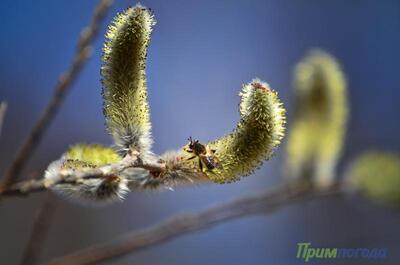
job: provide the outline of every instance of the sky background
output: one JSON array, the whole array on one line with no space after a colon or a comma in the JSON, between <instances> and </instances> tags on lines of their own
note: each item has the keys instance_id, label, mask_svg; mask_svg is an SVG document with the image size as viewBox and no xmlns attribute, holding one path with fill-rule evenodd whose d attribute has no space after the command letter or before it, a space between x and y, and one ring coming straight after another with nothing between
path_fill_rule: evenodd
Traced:
<instances>
[{"instance_id":1,"label":"sky background","mask_svg":"<svg viewBox=\"0 0 400 265\"><path fill-rule=\"evenodd\" d=\"M288 111L290 126L293 67L311 47L320 47L334 55L341 63L348 78L351 118L346 141L346 149L340 163L339 172L362 151L375 149L399 152L400 76L398 72L400 59L400 1L339 0L335 1L321 0L174 1L150 0L140 2L153 9L157 22L149 49L147 69L155 152L159 153L182 146L190 135L205 142L232 131L238 119L238 93L242 84L258 77L266 81L278 92ZM378 208L353 195L342 199L311 202L285 208L267 216L256 216L230 222L199 233L186 235L164 244L122 258L111 264L228 264L233 265L304 264L295 258L297 242L309 242L320 247L369 247L388 248L389 256L379 264L394 264L399 261L400 214L396 211ZM9 107L0 140L0 174L9 165L18 147L50 98L59 74L67 69L75 51L75 44L80 31L88 22L97 1L31 1L5 0L0 3L0 100L7 100ZM82 248L96 242L102 242L134 229L144 228L176 213L199 210L227 200L273 187L283 180L284 145L275 157L250 177L229 185L213 185L183 188L175 191L133 193L124 203L98 208L89 208L60 199L42 261ZM63 106L25 170L24 177L34 176L44 170L48 163L56 159L72 144L79 142L112 144L105 130L101 107L100 64L101 49L106 26L115 14L136 2L124 0L113 5L94 44L92 57L75 83ZM44 196L39 194L22 199L6 200L0 206L0 264L18 264L30 231L32 222ZM359 260L329 260L326 264L378 264Z\"/></svg>"}]
</instances>

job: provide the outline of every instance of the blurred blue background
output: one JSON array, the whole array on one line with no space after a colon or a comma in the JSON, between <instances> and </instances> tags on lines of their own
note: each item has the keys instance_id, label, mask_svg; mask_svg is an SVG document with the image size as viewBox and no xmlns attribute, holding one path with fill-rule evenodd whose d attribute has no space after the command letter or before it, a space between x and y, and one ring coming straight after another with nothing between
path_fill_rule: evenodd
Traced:
<instances>
[{"instance_id":1,"label":"blurred blue background","mask_svg":"<svg viewBox=\"0 0 400 265\"><path fill-rule=\"evenodd\" d=\"M348 77L351 102L351 123L348 131L346 147L339 172L360 152L371 149L399 151L400 79L399 69L400 55L400 1L344 0L338 1L318 0L296 1L281 0L215 1L150 1L142 0L142 4L154 9L157 21L149 51L147 73L156 153L182 146L190 135L206 142L230 131L238 120L238 93L241 85L255 77L266 80L280 95L291 117L291 83L294 64L312 47L321 47L338 58ZM232 265L255 264L304 264L295 258L297 242L309 242L320 247L387 247L389 258L379 261L351 260L322 261L328 264L395 264L399 262L400 213L373 206L352 195L347 198L306 203L288 207L268 216L259 216L233 221L199 233L186 235L169 242L120 259L112 264L228 264ZM97 1L28 1L2 0L0 12L1 31L0 44L0 100L7 100L9 107L0 141L0 174L9 165L18 147L50 98L58 75L68 67L74 53L79 32L88 22ZM275 157L253 175L233 184L182 188L175 191L132 193L124 203L100 208L88 208L61 200L45 248L43 261L73 251L96 242L103 242L127 231L146 227L176 213L199 210L214 204L271 187L283 180L284 149L282 145ZM100 30L100 37L95 40L93 55L69 94L63 107L25 171L25 178L43 171L49 162L56 159L72 144L78 142L96 142L110 145L111 141L105 130L101 108L100 63L101 49L106 26L115 14L136 2L124 0L114 4ZM29 234L34 217L42 202L43 195L34 195L27 198L4 201L0 206L0 264L17 264Z\"/></svg>"}]
</instances>

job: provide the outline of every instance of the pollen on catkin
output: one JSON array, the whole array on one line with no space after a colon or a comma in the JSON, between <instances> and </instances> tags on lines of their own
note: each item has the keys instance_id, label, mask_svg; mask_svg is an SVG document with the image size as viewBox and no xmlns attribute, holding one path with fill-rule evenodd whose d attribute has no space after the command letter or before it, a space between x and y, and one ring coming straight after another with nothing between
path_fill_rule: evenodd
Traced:
<instances>
[{"instance_id":1,"label":"pollen on catkin","mask_svg":"<svg viewBox=\"0 0 400 265\"><path fill-rule=\"evenodd\" d=\"M116 152L115 150L111 148L105 147L99 144L77 144L70 147L67 151L65 155L64 155L66 159L71 160L81 161L92 165L97 167L118 162L121 158Z\"/></svg>"},{"instance_id":2,"label":"pollen on catkin","mask_svg":"<svg viewBox=\"0 0 400 265\"><path fill-rule=\"evenodd\" d=\"M219 139L209 142L208 146L215 151L215 157L219 160L220 166L211 170L206 170L202 173L206 175L212 181L218 183L226 183L239 180L240 176L246 176L250 174L261 165L263 161L269 159L272 155L284 136L285 126L285 109L280 101L276 92L270 88L268 84L255 78L251 83L243 85L242 91L239 94L241 98L240 109L240 114L241 118L233 132ZM199 173L198 162L194 160L187 160L188 154L182 149L181 153L182 157L181 163L188 167L190 167Z\"/></svg>"},{"instance_id":3,"label":"pollen on catkin","mask_svg":"<svg viewBox=\"0 0 400 265\"><path fill-rule=\"evenodd\" d=\"M152 142L150 116L147 95L147 89L145 69L146 65L147 49L150 41L150 37L155 20L151 11L139 5L129 8L116 16L108 29L106 36L106 41L104 45L102 58L104 63L101 68L103 89L102 93L104 99L103 110L106 120L106 125L116 144L119 149L119 153L123 156L131 149L139 151L142 159L145 159L146 155L150 153Z\"/></svg>"},{"instance_id":4,"label":"pollen on catkin","mask_svg":"<svg viewBox=\"0 0 400 265\"><path fill-rule=\"evenodd\" d=\"M293 178L303 178L311 180L316 186L325 187L333 182L335 173L335 168L343 147L345 133L348 113L346 83L345 77L338 62L329 54L321 50L313 50L296 66L294 77L295 107L288 138L287 149L287 158L288 174Z\"/></svg>"},{"instance_id":5,"label":"pollen on catkin","mask_svg":"<svg viewBox=\"0 0 400 265\"><path fill-rule=\"evenodd\" d=\"M349 185L359 191L372 201L391 207L400 207L400 157L398 154L374 151L363 154L353 162L350 168L346 174L347 179L346 180Z\"/></svg>"},{"instance_id":6,"label":"pollen on catkin","mask_svg":"<svg viewBox=\"0 0 400 265\"><path fill-rule=\"evenodd\" d=\"M103 178L83 179L78 183L63 183L55 185L51 189L60 194L72 198L81 200L88 202L105 202L118 201L122 200L129 191L127 178L123 176L107 176ZM88 169L92 169L114 163L118 162L121 158L113 149L102 146L98 144L87 145L83 144L79 144L71 147L67 151L60 159L51 163L45 173L45 178L50 179L59 175L63 170L76 171L82 172Z\"/></svg>"}]
</instances>

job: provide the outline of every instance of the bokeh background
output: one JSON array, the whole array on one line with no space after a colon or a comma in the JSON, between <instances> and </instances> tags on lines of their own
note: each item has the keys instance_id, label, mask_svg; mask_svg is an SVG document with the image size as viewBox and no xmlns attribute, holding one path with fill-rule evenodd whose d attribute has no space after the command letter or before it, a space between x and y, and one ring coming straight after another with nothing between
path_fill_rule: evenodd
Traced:
<instances>
[{"instance_id":1,"label":"bokeh background","mask_svg":"<svg viewBox=\"0 0 400 265\"><path fill-rule=\"evenodd\" d=\"M351 122L348 130L346 149L340 164L339 173L361 151L376 149L399 152L400 76L398 72L400 59L400 1L346 0L303 0L191 1L183 0L159 1L142 0L142 4L153 8L157 21L149 51L147 74L156 153L182 146L190 135L205 142L230 131L238 120L238 92L242 84L256 77L266 80L280 95L288 111L290 125L293 66L311 47L321 47L337 57L348 76L351 107ZM267 216L257 216L233 221L202 232L182 236L169 242L119 259L111 264L232 264L304 264L295 258L297 242L308 242L321 247L351 247L388 248L388 256L384 261L340 260L310 261L311 264L399 264L400 212L377 207L353 195L342 199L326 200L287 207ZM88 22L97 1L35 1L3 0L0 4L1 35L0 40L0 100L7 100L9 107L0 141L0 174L9 165L18 147L50 98L59 73L66 70L72 58L79 32ZM96 242L103 242L133 229L144 228L176 213L199 210L227 200L273 187L283 180L284 149L282 145L275 157L253 175L233 184L181 188L174 191L132 193L124 203L97 208L89 208L60 199L42 261L82 248ZM136 2L124 0L114 4L95 43L93 56L75 84L65 103L25 171L24 177L34 176L44 170L49 162L56 159L74 142L112 144L104 128L99 70L102 42L106 26L115 14ZM9 199L0 204L0 264L18 264L31 229L32 221L44 198L42 193L22 199Z\"/></svg>"}]
</instances>

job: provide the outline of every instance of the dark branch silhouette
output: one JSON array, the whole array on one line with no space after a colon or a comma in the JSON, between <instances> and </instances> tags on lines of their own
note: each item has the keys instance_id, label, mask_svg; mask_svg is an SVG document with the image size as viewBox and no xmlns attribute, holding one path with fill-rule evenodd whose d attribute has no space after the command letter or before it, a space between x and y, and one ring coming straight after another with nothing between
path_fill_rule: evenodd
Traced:
<instances>
[{"instance_id":1,"label":"dark branch silhouette","mask_svg":"<svg viewBox=\"0 0 400 265\"><path fill-rule=\"evenodd\" d=\"M0 134L1 136L2 127L4 120L7 108L7 103L5 102L1 102L0 105Z\"/></svg>"},{"instance_id":2,"label":"dark branch silhouette","mask_svg":"<svg viewBox=\"0 0 400 265\"><path fill-rule=\"evenodd\" d=\"M44 248L45 244L51 225L54 216L56 211L57 205L57 200L55 200L51 194L47 194L44 199L43 203L38 210L34 220L33 226L30 237L23 253L22 258L21 265L30 265L37 264L40 258Z\"/></svg>"},{"instance_id":3,"label":"dark branch silhouette","mask_svg":"<svg viewBox=\"0 0 400 265\"><path fill-rule=\"evenodd\" d=\"M10 184L16 180L33 152L40 142L47 128L54 118L62 104L73 83L76 79L82 68L87 61L91 54L91 48L90 44L97 34L99 26L113 0L101 0L95 9L94 14L88 27L83 30L78 41L77 50L69 69L60 76L54 91L52 98L42 114L31 130L28 136L23 143L18 152L11 166L7 169L2 181L0 188L0 191L6 189Z\"/></svg>"},{"instance_id":4,"label":"dark branch silhouette","mask_svg":"<svg viewBox=\"0 0 400 265\"><path fill-rule=\"evenodd\" d=\"M81 71L91 54L91 43L96 36L101 23L113 1L114 0L100 0L95 9L94 13L88 26L82 31L77 44L77 50L69 69L60 76L51 99L40 117L33 127L17 153L10 167L7 169L0 186L0 192L5 191L18 177L31 155L39 144L46 130L56 115L72 85ZM46 200L39 212L37 217L34 222L33 229L22 260L22 264L35 264L41 254L43 246L52 218L55 206L51 200ZM0 112L0 130L1 128L2 116ZM44 226L43 222L47 223Z\"/></svg>"}]
</instances>

